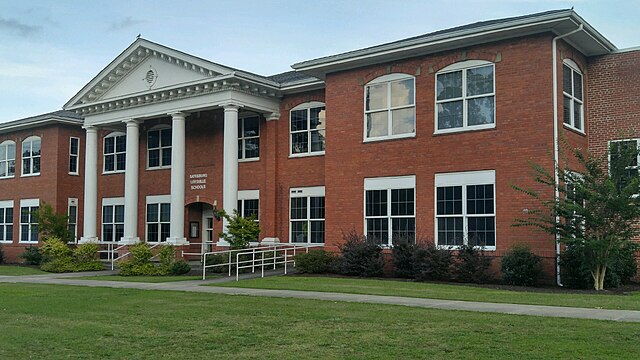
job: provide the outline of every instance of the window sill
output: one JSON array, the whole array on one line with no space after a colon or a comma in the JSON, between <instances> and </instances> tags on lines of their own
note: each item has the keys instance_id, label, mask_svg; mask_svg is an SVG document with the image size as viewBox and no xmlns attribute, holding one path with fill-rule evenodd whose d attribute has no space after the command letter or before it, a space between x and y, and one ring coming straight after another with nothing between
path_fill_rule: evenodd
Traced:
<instances>
[{"instance_id":1,"label":"window sill","mask_svg":"<svg viewBox=\"0 0 640 360\"><path fill-rule=\"evenodd\" d=\"M119 174L123 174L126 172L123 170L121 171L117 171L103 172L102 175L110 175Z\"/></svg>"},{"instance_id":2,"label":"window sill","mask_svg":"<svg viewBox=\"0 0 640 360\"><path fill-rule=\"evenodd\" d=\"M303 153L291 154L290 153L289 158L301 158L317 156L323 156L325 155L325 151L323 151L319 152Z\"/></svg>"},{"instance_id":3,"label":"window sill","mask_svg":"<svg viewBox=\"0 0 640 360\"><path fill-rule=\"evenodd\" d=\"M24 174L20 176L21 178L26 177L33 177L40 176L40 173L36 173L32 174Z\"/></svg>"},{"instance_id":4,"label":"window sill","mask_svg":"<svg viewBox=\"0 0 640 360\"><path fill-rule=\"evenodd\" d=\"M79 176L79 173L68 173L68 175L73 176Z\"/></svg>"},{"instance_id":5,"label":"window sill","mask_svg":"<svg viewBox=\"0 0 640 360\"><path fill-rule=\"evenodd\" d=\"M15 175L11 176L8 176L0 177L0 180L8 179L12 179L15 178Z\"/></svg>"},{"instance_id":6,"label":"window sill","mask_svg":"<svg viewBox=\"0 0 640 360\"><path fill-rule=\"evenodd\" d=\"M415 132L412 133L389 136L376 137L372 138L365 138L363 139L363 143L370 143L382 141L387 141L391 140L404 139L413 138L417 137Z\"/></svg>"},{"instance_id":7,"label":"window sill","mask_svg":"<svg viewBox=\"0 0 640 360\"><path fill-rule=\"evenodd\" d=\"M37 244L40 242L36 241L19 241L19 244Z\"/></svg>"},{"instance_id":8,"label":"window sill","mask_svg":"<svg viewBox=\"0 0 640 360\"><path fill-rule=\"evenodd\" d=\"M158 167L147 167L146 170L148 171L165 170L170 170L171 168L171 166L162 166Z\"/></svg>"},{"instance_id":9,"label":"window sill","mask_svg":"<svg viewBox=\"0 0 640 360\"><path fill-rule=\"evenodd\" d=\"M306 247L314 247L325 246L325 243L303 243L293 242L289 242L289 244L297 246Z\"/></svg>"},{"instance_id":10,"label":"window sill","mask_svg":"<svg viewBox=\"0 0 640 360\"><path fill-rule=\"evenodd\" d=\"M475 132L473 131L491 130L496 129L495 123L490 125L475 126L471 127L455 128L441 130L437 130L432 134L435 135L443 135L456 133Z\"/></svg>"},{"instance_id":11,"label":"window sill","mask_svg":"<svg viewBox=\"0 0 640 360\"><path fill-rule=\"evenodd\" d=\"M261 160L260 159L259 157L256 158L239 159L238 158L238 163L257 162Z\"/></svg>"},{"instance_id":12,"label":"window sill","mask_svg":"<svg viewBox=\"0 0 640 360\"><path fill-rule=\"evenodd\" d=\"M1 244L12 244L13 242L13 240L7 241L8 240L4 240L0 241Z\"/></svg>"},{"instance_id":13,"label":"window sill","mask_svg":"<svg viewBox=\"0 0 640 360\"><path fill-rule=\"evenodd\" d=\"M453 245L437 245L437 249L456 251L461 249L461 246ZM496 246L487 246L483 247L475 246L474 249L477 249L483 251L496 251Z\"/></svg>"},{"instance_id":14,"label":"window sill","mask_svg":"<svg viewBox=\"0 0 640 360\"><path fill-rule=\"evenodd\" d=\"M563 127L566 129L578 134L578 135L585 136L586 136L586 133L584 131L584 130L579 129L572 126L563 122Z\"/></svg>"}]
</instances>

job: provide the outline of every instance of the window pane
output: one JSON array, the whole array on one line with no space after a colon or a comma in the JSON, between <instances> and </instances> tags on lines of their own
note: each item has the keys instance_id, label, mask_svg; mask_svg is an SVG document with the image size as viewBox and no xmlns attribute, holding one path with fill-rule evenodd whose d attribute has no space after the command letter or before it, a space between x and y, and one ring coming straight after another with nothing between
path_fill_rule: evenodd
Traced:
<instances>
[{"instance_id":1,"label":"window pane","mask_svg":"<svg viewBox=\"0 0 640 360\"><path fill-rule=\"evenodd\" d=\"M161 242L165 242L170 236L170 224L166 224L166 223L160 225L160 240Z\"/></svg>"},{"instance_id":2,"label":"window pane","mask_svg":"<svg viewBox=\"0 0 640 360\"><path fill-rule=\"evenodd\" d=\"M467 186L467 214L494 214L494 192L492 183L487 185L471 185Z\"/></svg>"},{"instance_id":3,"label":"window pane","mask_svg":"<svg viewBox=\"0 0 640 360\"><path fill-rule=\"evenodd\" d=\"M147 204L147 222L157 222L159 218L158 205L159 204Z\"/></svg>"},{"instance_id":4,"label":"window pane","mask_svg":"<svg viewBox=\"0 0 640 360\"><path fill-rule=\"evenodd\" d=\"M458 246L463 245L463 217L451 217L449 218L438 218L438 237L437 241L438 245Z\"/></svg>"},{"instance_id":5,"label":"window pane","mask_svg":"<svg viewBox=\"0 0 640 360\"><path fill-rule=\"evenodd\" d=\"M114 153L115 147L115 138L113 137L106 137L104 140L104 153L106 154L110 154Z\"/></svg>"},{"instance_id":6,"label":"window pane","mask_svg":"<svg viewBox=\"0 0 640 360\"><path fill-rule=\"evenodd\" d=\"M7 147L7 159L14 159L15 161L15 154L16 156L15 149L15 144L9 144Z\"/></svg>"},{"instance_id":7,"label":"window pane","mask_svg":"<svg viewBox=\"0 0 640 360\"><path fill-rule=\"evenodd\" d=\"M392 221L392 243L415 243L415 218L393 218Z\"/></svg>"},{"instance_id":8,"label":"window pane","mask_svg":"<svg viewBox=\"0 0 640 360\"><path fill-rule=\"evenodd\" d=\"M73 173L77 172L77 157L73 156L72 155L69 159L69 172Z\"/></svg>"},{"instance_id":9,"label":"window pane","mask_svg":"<svg viewBox=\"0 0 640 360\"><path fill-rule=\"evenodd\" d=\"M414 213L414 189L391 189L391 216L413 215Z\"/></svg>"},{"instance_id":10,"label":"window pane","mask_svg":"<svg viewBox=\"0 0 640 360\"><path fill-rule=\"evenodd\" d=\"M113 229L113 225L107 224L103 224L103 230L102 237L102 241L113 241L114 239Z\"/></svg>"},{"instance_id":11,"label":"window pane","mask_svg":"<svg viewBox=\"0 0 640 360\"><path fill-rule=\"evenodd\" d=\"M149 131L148 134L148 147L149 149L154 148L158 148L160 145L160 136L159 131Z\"/></svg>"},{"instance_id":12,"label":"window pane","mask_svg":"<svg viewBox=\"0 0 640 360\"><path fill-rule=\"evenodd\" d=\"M248 200L244 200L244 204L243 215L245 217L250 217L252 216L256 219L258 219L259 211L259 200L257 199L252 199Z\"/></svg>"},{"instance_id":13,"label":"window pane","mask_svg":"<svg viewBox=\"0 0 640 360\"><path fill-rule=\"evenodd\" d=\"M564 96L563 99L563 121L566 125L567 124L571 125L571 98Z\"/></svg>"},{"instance_id":14,"label":"window pane","mask_svg":"<svg viewBox=\"0 0 640 360\"><path fill-rule=\"evenodd\" d=\"M366 216L387 216L387 190L368 190L365 195L366 197Z\"/></svg>"},{"instance_id":15,"label":"window pane","mask_svg":"<svg viewBox=\"0 0 640 360\"><path fill-rule=\"evenodd\" d=\"M573 96L577 98L578 99L582 100L582 75L576 72L573 72L573 82L574 87Z\"/></svg>"},{"instance_id":16,"label":"window pane","mask_svg":"<svg viewBox=\"0 0 640 360\"><path fill-rule=\"evenodd\" d=\"M79 151L78 146L78 141L80 141L76 138L71 138L70 141L70 154L74 155L78 155Z\"/></svg>"},{"instance_id":17,"label":"window pane","mask_svg":"<svg viewBox=\"0 0 640 360\"><path fill-rule=\"evenodd\" d=\"M20 222L23 223L29 223L30 214L29 211L29 207L21 207Z\"/></svg>"},{"instance_id":18,"label":"window pane","mask_svg":"<svg viewBox=\"0 0 640 360\"><path fill-rule=\"evenodd\" d=\"M251 138L253 139L248 139L244 140L244 144L245 158L258 158L259 156L259 143L260 139L258 138Z\"/></svg>"},{"instance_id":19,"label":"window pane","mask_svg":"<svg viewBox=\"0 0 640 360\"><path fill-rule=\"evenodd\" d=\"M5 223L13 223L13 208L8 208L6 209L5 210Z\"/></svg>"},{"instance_id":20,"label":"window pane","mask_svg":"<svg viewBox=\"0 0 640 360\"><path fill-rule=\"evenodd\" d=\"M494 96L490 96L488 97L476 98L468 100L468 125L490 124L494 123Z\"/></svg>"},{"instance_id":21,"label":"window pane","mask_svg":"<svg viewBox=\"0 0 640 360\"><path fill-rule=\"evenodd\" d=\"M472 96L493 93L494 89L493 82L493 65L476 68L467 70L467 96Z\"/></svg>"},{"instance_id":22,"label":"window pane","mask_svg":"<svg viewBox=\"0 0 640 360\"><path fill-rule=\"evenodd\" d=\"M243 119L243 126L244 124L243 133L243 137L249 137L258 136L259 134L259 117L249 117L251 118L247 118Z\"/></svg>"},{"instance_id":23,"label":"window pane","mask_svg":"<svg viewBox=\"0 0 640 360\"><path fill-rule=\"evenodd\" d=\"M468 220L469 242L469 246L495 246L495 219L492 215L491 217L470 217Z\"/></svg>"},{"instance_id":24,"label":"window pane","mask_svg":"<svg viewBox=\"0 0 640 360\"><path fill-rule=\"evenodd\" d=\"M158 240L158 225L157 223L155 224L148 224L147 227L147 241L153 242L157 242Z\"/></svg>"},{"instance_id":25,"label":"window pane","mask_svg":"<svg viewBox=\"0 0 640 360\"><path fill-rule=\"evenodd\" d=\"M29 241L29 225L21 225L21 236L20 241Z\"/></svg>"},{"instance_id":26,"label":"window pane","mask_svg":"<svg viewBox=\"0 0 640 360\"><path fill-rule=\"evenodd\" d=\"M115 156L113 155L106 155L104 159L105 162L104 167L105 171L114 171L115 169Z\"/></svg>"},{"instance_id":27,"label":"window pane","mask_svg":"<svg viewBox=\"0 0 640 360\"><path fill-rule=\"evenodd\" d=\"M31 174L31 159L29 158L23 160L23 174Z\"/></svg>"},{"instance_id":28,"label":"window pane","mask_svg":"<svg viewBox=\"0 0 640 360\"><path fill-rule=\"evenodd\" d=\"M296 198L291 198L291 207L290 211L291 213L291 219L307 219L307 197L298 197Z\"/></svg>"},{"instance_id":29,"label":"window pane","mask_svg":"<svg viewBox=\"0 0 640 360\"><path fill-rule=\"evenodd\" d=\"M325 198L323 197L310 197L310 219L324 219L325 217Z\"/></svg>"},{"instance_id":30,"label":"window pane","mask_svg":"<svg viewBox=\"0 0 640 360\"><path fill-rule=\"evenodd\" d=\"M6 225L6 233L5 240L8 241L13 241L13 225Z\"/></svg>"},{"instance_id":31,"label":"window pane","mask_svg":"<svg viewBox=\"0 0 640 360\"><path fill-rule=\"evenodd\" d=\"M0 161L5 160L6 160L7 156L7 145L1 145L0 148Z\"/></svg>"},{"instance_id":32,"label":"window pane","mask_svg":"<svg viewBox=\"0 0 640 360\"><path fill-rule=\"evenodd\" d=\"M169 222L170 220L170 204L168 203L162 203L164 204L160 204L160 221L163 222Z\"/></svg>"},{"instance_id":33,"label":"window pane","mask_svg":"<svg viewBox=\"0 0 640 360\"><path fill-rule=\"evenodd\" d=\"M0 225L0 241L5 241L5 229L4 225Z\"/></svg>"},{"instance_id":34,"label":"window pane","mask_svg":"<svg viewBox=\"0 0 640 360\"><path fill-rule=\"evenodd\" d=\"M572 70L567 65L563 65L563 90L565 93L572 94Z\"/></svg>"},{"instance_id":35,"label":"window pane","mask_svg":"<svg viewBox=\"0 0 640 360\"><path fill-rule=\"evenodd\" d=\"M368 240L372 241L378 244L388 244L388 218L378 218L374 219L366 219L367 227L367 232L366 236Z\"/></svg>"},{"instance_id":36,"label":"window pane","mask_svg":"<svg viewBox=\"0 0 640 360\"><path fill-rule=\"evenodd\" d=\"M450 102L438 104L438 129L447 129L461 127L463 126L463 101L453 101L455 102Z\"/></svg>"},{"instance_id":37,"label":"window pane","mask_svg":"<svg viewBox=\"0 0 640 360\"><path fill-rule=\"evenodd\" d=\"M171 164L171 148L163 148L162 151L162 166L170 166Z\"/></svg>"},{"instance_id":38,"label":"window pane","mask_svg":"<svg viewBox=\"0 0 640 360\"><path fill-rule=\"evenodd\" d=\"M414 79L407 79L402 81L392 82L391 85L391 107L405 106L414 104Z\"/></svg>"},{"instance_id":39,"label":"window pane","mask_svg":"<svg viewBox=\"0 0 640 360\"><path fill-rule=\"evenodd\" d=\"M444 100L449 99L458 98L462 97L462 71L450 72L452 73L439 74L437 77L437 100Z\"/></svg>"},{"instance_id":40,"label":"window pane","mask_svg":"<svg viewBox=\"0 0 640 360\"><path fill-rule=\"evenodd\" d=\"M121 153L116 155L116 170L120 171L125 170L126 166L126 155L125 153Z\"/></svg>"},{"instance_id":41,"label":"window pane","mask_svg":"<svg viewBox=\"0 0 640 360\"><path fill-rule=\"evenodd\" d=\"M409 108L394 110L392 112L392 132L395 136L395 134L415 133L415 122L414 107Z\"/></svg>"},{"instance_id":42,"label":"window pane","mask_svg":"<svg viewBox=\"0 0 640 360\"><path fill-rule=\"evenodd\" d=\"M462 214L462 186L454 186L450 187L437 187L437 198L436 207L437 215L449 215Z\"/></svg>"},{"instance_id":43,"label":"window pane","mask_svg":"<svg viewBox=\"0 0 640 360\"><path fill-rule=\"evenodd\" d=\"M325 130L319 130L317 131L312 131L310 132L311 142L311 151L314 152L321 151L325 151Z\"/></svg>"},{"instance_id":44,"label":"window pane","mask_svg":"<svg viewBox=\"0 0 640 360\"><path fill-rule=\"evenodd\" d=\"M299 110L291 111L291 131L296 131L307 130L307 111L306 109L304 110Z\"/></svg>"},{"instance_id":45,"label":"window pane","mask_svg":"<svg viewBox=\"0 0 640 360\"><path fill-rule=\"evenodd\" d=\"M32 143L31 151L32 149L32 155L36 156L40 155L41 145L41 141L39 140L34 140L30 143Z\"/></svg>"},{"instance_id":46,"label":"window pane","mask_svg":"<svg viewBox=\"0 0 640 360\"><path fill-rule=\"evenodd\" d=\"M172 145L172 131L169 127L168 129L163 129L162 128L160 137L161 135L160 143L162 147L167 147Z\"/></svg>"},{"instance_id":47,"label":"window pane","mask_svg":"<svg viewBox=\"0 0 640 360\"><path fill-rule=\"evenodd\" d=\"M117 136L115 139L116 147L115 146L116 152L125 152L126 150L126 136L122 135L121 136Z\"/></svg>"},{"instance_id":48,"label":"window pane","mask_svg":"<svg viewBox=\"0 0 640 360\"><path fill-rule=\"evenodd\" d=\"M149 153L149 167L158 167L160 164L160 151L158 150L150 150Z\"/></svg>"},{"instance_id":49,"label":"window pane","mask_svg":"<svg viewBox=\"0 0 640 360\"><path fill-rule=\"evenodd\" d=\"M307 132L303 132L301 133L293 133L292 136L292 154L303 153L307 153L308 151L308 134Z\"/></svg>"},{"instance_id":50,"label":"window pane","mask_svg":"<svg viewBox=\"0 0 640 360\"><path fill-rule=\"evenodd\" d=\"M319 108L314 108L310 109L310 116L311 114L310 123L310 129L325 129L325 123L326 119L325 118L326 113L324 107L317 107Z\"/></svg>"},{"instance_id":51,"label":"window pane","mask_svg":"<svg viewBox=\"0 0 640 360\"><path fill-rule=\"evenodd\" d=\"M311 243L324 243L324 225L325 225L324 221L312 221L310 222L311 226Z\"/></svg>"},{"instance_id":52,"label":"window pane","mask_svg":"<svg viewBox=\"0 0 640 360\"><path fill-rule=\"evenodd\" d=\"M307 243L307 226L308 226L306 221L291 221L291 242L300 243Z\"/></svg>"},{"instance_id":53,"label":"window pane","mask_svg":"<svg viewBox=\"0 0 640 360\"><path fill-rule=\"evenodd\" d=\"M375 137L384 136L388 135L388 111L379 112L367 114L367 137Z\"/></svg>"},{"instance_id":54,"label":"window pane","mask_svg":"<svg viewBox=\"0 0 640 360\"><path fill-rule=\"evenodd\" d=\"M365 105L367 111L372 110L384 109L388 107L387 102L387 82L382 84L378 84L370 85L366 87L366 96Z\"/></svg>"},{"instance_id":55,"label":"window pane","mask_svg":"<svg viewBox=\"0 0 640 360\"><path fill-rule=\"evenodd\" d=\"M15 174L15 160L13 160L8 162L8 176L11 176Z\"/></svg>"},{"instance_id":56,"label":"window pane","mask_svg":"<svg viewBox=\"0 0 640 360\"><path fill-rule=\"evenodd\" d=\"M77 207L75 206L70 206L68 210L69 214L68 213L69 221L70 223L74 223L76 222L77 214Z\"/></svg>"},{"instance_id":57,"label":"window pane","mask_svg":"<svg viewBox=\"0 0 640 360\"><path fill-rule=\"evenodd\" d=\"M124 224L116 224L115 227L115 234L114 232L115 237L114 241L120 241L123 236L124 238Z\"/></svg>"},{"instance_id":58,"label":"window pane","mask_svg":"<svg viewBox=\"0 0 640 360\"><path fill-rule=\"evenodd\" d=\"M584 106L576 101L574 101L574 122L573 126L578 129L582 129L582 106Z\"/></svg>"},{"instance_id":59,"label":"window pane","mask_svg":"<svg viewBox=\"0 0 640 360\"><path fill-rule=\"evenodd\" d=\"M32 159L33 163L33 173L35 174L40 173L40 157L35 157Z\"/></svg>"},{"instance_id":60,"label":"window pane","mask_svg":"<svg viewBox=\"0 0 640 360\"><path fill-rule=\"evenodd\" d=\"M39 241L38 240L38 225L36 224L32 224L31 227L30 241L35 242Z\"/></svg>"},{"instance_id":61,"label":"window pane","mask_svg":"<svg viewBox=\"0 0 640 360\"><path fill-rule=\"evenodd\" d=\"M115 213L115 223L123 223L124 221L124 205L117 205L114 207Z\"/></svg>"}]
</instances>

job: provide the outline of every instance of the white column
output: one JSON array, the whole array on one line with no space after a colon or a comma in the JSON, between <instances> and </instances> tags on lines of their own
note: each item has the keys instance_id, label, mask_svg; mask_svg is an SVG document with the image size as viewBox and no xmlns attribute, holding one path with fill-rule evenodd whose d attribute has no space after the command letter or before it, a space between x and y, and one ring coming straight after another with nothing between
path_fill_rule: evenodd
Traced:
<instances>
[{"instance_id":1,"label":"white column","mask_svg":"<svg viewBox=\"0 0 640 360\"><path fill-rule=\"evenodd\" d=\"M171 186L171 208L170 231L170 237L167 241L170 243L179 245L184 244L188 244L184 234L184 213L185 191L185 118L186 114L181 112L171 113L172 118L172 141Z\"/></svg>"},{"instance_id":2,"label":"white column","mask_svg":"<svg viewBox=\"0 0 640 360\"><path fill-rule=\"evenodd\" d=\"M97 217L97 158L98 148L97 129L93 126L83 126L86 131L85 150L85 168L84 191L84 208L83 235L80 240L80 243L84 243L97 242L98 240L96 229Z\"/></svg>"},{"instance_id":3,"label":"white column","mask_svg":"<svg viewBox=\"0 0 640 360\"><path fill-rule=\"evenodd\" d=\"M138 216L138 186L139 164L139 122L134 119L123 120L126 124L126 153L125 182L124 235L120 241L125 244L134 244L139 242L140 240L137 234Z\"/></svg>"},{"instance_id":4,"label":"white column","mask_svg":"<svg viewBox=\"0 0 640 360\"><path fill-rule=\"evenodd\" d=\"M238 113L239 105L228 104L224 106L224 130L223 165L223 208L229 215L233 214L233 210L237 208L238 176ZM227 231L227 221L223 220L223 232ZM217 244L222 246L227 245L227 241L221 241Z\"/></svg>"}]
</instances>

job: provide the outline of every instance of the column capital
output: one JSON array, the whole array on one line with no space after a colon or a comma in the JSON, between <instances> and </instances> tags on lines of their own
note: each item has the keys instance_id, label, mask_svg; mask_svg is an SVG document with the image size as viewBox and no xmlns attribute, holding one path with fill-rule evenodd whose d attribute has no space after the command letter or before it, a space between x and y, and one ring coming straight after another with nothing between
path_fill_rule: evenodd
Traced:
<instances>
[{"instance_id":1,"label":"column capital","mask_svg":"<svg viewBox=\"0 0 640 360\"><path fill-rule=\"evenodd\" d=\"M279 119L281 115L279 112L273 112L265 116L267 122L268 121L272 121L279 120Z\"/></svg>"},{"instance_id":2,"label":"column capital","mask_svg":"<svg viewBox=\"0 0 640 360\"><path fill-rule=\"evenodd\" d=\"M233 111L237 112L239 109L243 107L243 105L231 102L227 102L219 105L219 107L223 107L224 109L224 111Z\"/></svg>"},{"instance_id":3,"label":"column capital","mask_svg":"<svg viewBox=\"0 0 640 360\"><path fill-rule=\"evenodd\" d=\"M97 132L97 127L93 125L83 125L82 128L86 130L88 132Z\"/></svg>"},{"instance_id":4,"label":"column capital","mask_svg":"<svg viewBox=\"0 0 640 360\"><path fill-rule=\"evenodd\" d=\"M185 119L188 114L187 112L181 111L177 111L173 112L170 112L166 114L172 117L172 119L180 118Z\"/></svg>"},{"instance_id":5,"label":"column capital","mask_svg":"<svg viewBox=\"0 0 640 360\"><path fill-rule=\"evenodd\" d=\"M142 122L140 119L130 118L128 119L122 120L122 122L126 124L128 126L137 126Z\"/></svg>"}]
</instances>

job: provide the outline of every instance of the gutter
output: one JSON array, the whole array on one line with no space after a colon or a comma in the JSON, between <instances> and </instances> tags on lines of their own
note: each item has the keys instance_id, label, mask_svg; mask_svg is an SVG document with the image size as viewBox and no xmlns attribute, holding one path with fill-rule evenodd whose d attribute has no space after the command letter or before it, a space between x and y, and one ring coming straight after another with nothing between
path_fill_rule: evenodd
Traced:
<instances>
[{"instance_id":1,"label":"gutter","mask_svg":"<svg viewBox=\"0 0 640 360\"><path fill-rule=\"evenodd\" d=\"M552 57L553 65L552 69L553 79L553 103L554 125L554 194L556 203L560 200L559 183L559 140L558 117L558 96L557 51L557 40L564 38L578 32L583 31L584 26L581 23L578 28L562 35L556 36L552 41ZM558 286L563 286L560 273L560 238L558 234L556 234L556 281ZM556 224L560 222L560 216L556 215L555 220Z\"/></svg>"}]
</instances>

